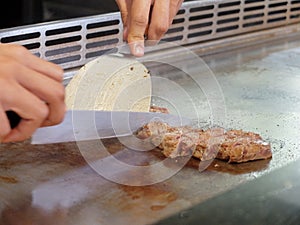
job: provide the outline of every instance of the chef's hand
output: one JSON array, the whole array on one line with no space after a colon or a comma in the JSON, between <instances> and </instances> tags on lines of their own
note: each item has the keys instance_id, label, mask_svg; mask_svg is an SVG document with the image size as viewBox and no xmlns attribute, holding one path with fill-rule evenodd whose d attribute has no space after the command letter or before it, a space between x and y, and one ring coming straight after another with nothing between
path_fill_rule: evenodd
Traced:
<instances>
[{"instance_id":1,"label":"chef's hand","mask_svg":"<svg viewBox=\"0 0 300 225\"><path fill-rule=\"evenodd\" d=\"M166 32L172 23L173 19L176 15L183 1L184 0L116 0L121 13L123 23L123 27L124 31L123 36L124 40L127 41L130 47L132 54L136 56L144 56L144 35L147 35L148 40L153 41L159 41Z\"/></svg>"},{"instance_id":2,"label":"chef's hand","mask_svg":"<svg viewBox=\"0 0 300 225\"><path fill-rule=\"evenodd\" d=\"M54 125L60 123L63 119L65 112L64 94L65 92L63 84L62 86L63 71L58 65L45 61L34 55L23 46L12 44L0 44L0 143L22 141L30 137L37 128L44 126ZM8 119L5 112L11 110L18 114L22 119L15 128L11 129Z\"/></svg>"}]
</instances>

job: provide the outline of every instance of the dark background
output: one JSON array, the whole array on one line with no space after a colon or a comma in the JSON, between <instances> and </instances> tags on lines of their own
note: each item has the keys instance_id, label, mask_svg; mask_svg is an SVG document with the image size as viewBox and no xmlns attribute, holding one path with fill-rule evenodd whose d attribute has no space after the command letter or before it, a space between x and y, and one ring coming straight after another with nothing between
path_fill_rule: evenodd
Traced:
<instances>
[{"instance_id":1,"label":"dark background","mask_svg":"<svg viewBox=\"0 0 300 225\"><path fill-rule=\"evenodd\" d=\"M0 8L0 29L5 28L37 23L56 20L72 18L92 15L113 12L119 10L114 0L7 0Z\"/></svg>"},{"instance_id":2,"label":"dark background","mask_svg":"<svg viewBox=\"0 0 300 225\"><path fill-rule=\"evenodd\" d=\"M100 14L113 12L118 11L118 7L114 0L7 0L9 1L2 2L2 6L0 8L0 29L44 22L64 19L80 17ZM190 0L184 0L187 1L192 1Z\"/></svg>"}]
</instances>

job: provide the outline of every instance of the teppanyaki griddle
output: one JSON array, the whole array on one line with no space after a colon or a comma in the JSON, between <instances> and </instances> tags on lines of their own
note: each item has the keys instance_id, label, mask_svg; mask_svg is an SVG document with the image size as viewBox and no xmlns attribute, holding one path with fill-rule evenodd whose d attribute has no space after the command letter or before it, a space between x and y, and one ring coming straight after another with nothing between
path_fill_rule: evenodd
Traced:
<instances>
[{"instance_id":1,"label":"teppanyaki griddle","mask_svg":"<svg viewBox=\"0 0 300 225\"><path fill-rule=\"evenodd\" d=\"M106 180L89 167L80 152L80 145L74 143L34 146L27 142L0 145L0 177L1 215L0 224L15 224L29 222L56 224L153 224L163 219L231 190L235 193L235 187L254 180L290 164L299 158L300 90L299 86L300 64L300 37L298 1L290 1L286 4L264 2L196 1L183 5L171 32L165 37L184 46L203 58L204 65L195 64L193 59L179 54L183 52L177 49L165 49L147 54L145 65L153 75L164 80L166 85L175 85L180 88L180 92L159 82L154 84L152 104L168 107L173 113L177 108L184 115L194 120L197 125L205 128L217 123L227 128L241 129L257 132L272 145L273 159L240 164L231 164L214 160L205 171L199 172L199 161L192 159L178 173L162 182L149 186L139 187L127 186ZM0 31L1 42L13 41L17 36L20 44L41 43L40 47L31 49L33 53L62 65L66 69L65 82L87 61L102 54L105 48L114 48L111 39L121 43L120 34L99 36L99 31L121 30L120 18L118 14L112 14L13 29L9 29ZM221 91L226 114L217 115L222 119L215 122L211 116L210 105L206 94L191 76L173 66L157 62L161 58L166 58L175 65L180 64L195 72L199 71L199 77L209 74L213 76ZM129 150L129 154L119 155L119 159L129 164L140 166L150 165L164 159L158 151L146 153L133 153ZM47 41L60 39L63 31L66 37L77 36L88 37L85 42L68 42L50 46L46 45ZM210 13L215 10L221 13L213 13L209 21L224 21L207 27L204 33L199 33L198 29L203 19L203 12ZM101 142L112 153L127 150L117 139L112 139ZM254 18L249 15L255 11L245 10L252 7L259 8L273 13ZM86 144L91 152L97 149L99 142L92 141ZM278 11L278 8L290 7L288 11ZM37 37L29 34L36 32L44 34ZM211 92L210 99L220 99ZM74 27L70 32L61 28ZM259 188L259 181L252 184ZM136 177L137 181L148 177ZM226 20L232 17L238 20ZM75 50L81 45L81 51ZM24 35L19 37L20 31Z\"/></svg>"}]
</instances>

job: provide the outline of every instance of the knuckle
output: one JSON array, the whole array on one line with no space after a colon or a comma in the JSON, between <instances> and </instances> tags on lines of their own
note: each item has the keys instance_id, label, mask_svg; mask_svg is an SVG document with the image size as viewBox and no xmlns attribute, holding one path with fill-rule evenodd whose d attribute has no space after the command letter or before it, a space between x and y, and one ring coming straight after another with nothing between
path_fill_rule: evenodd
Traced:
<instances>
[{"instance_id":1,"label":"knuckle","mask_svg":"<svg viewBox=\"0 0 300 225\"><path fill-rule=\"evenodd\" d=\"M54 122L53 120L54 124L58 124L62 122L64 118L65 114L65 110L64 110L60 113L59 113L55 120Z\"/></svg>"},{"instance_id":2,"label":"knuckle","mask_svg":"<svg viewBox=\"0 0 300 225\"><path fill-rule=\"evenodd\" d=\"M50 88L45 91L46 92L48 97L45 101L46 102L49 104L57 104L65 100L65 87L59 82L53 82L51 86L52 87L50 90Z\"/></svg>"},{"instance_id":3,"label":"knuckle","mask_svg":"<svg viewBox=\"0 0 300 225\"><path fill-rule=\"evenodd\" d=\"M146 27L148 23L148 21L147 17L146 17L143 15L138 15L132 18L132 23L135 25L143 27Z\"/></svg>"},{"instance_id":4,"label":"knuckle","mask_svg":"<svg viewBox=\"0 0 300 225\"><path fill-rule=\"evenodd\" d=\"M5 136L9 134L10 130L11 129L6 128L8 129L5 129L1 128L0 131L0 144L4 138L5 138Z\"/></svg>"},{"instance_id":5,"label":"knuckle","mask_svg":"<svg viewBox=\"0 0 300 225\"><path fill-rule=\"evenodd\" d=\"M161 35L167 32L169 28L169 25L165 23L161 23L163 24L160 24L156 27L155 32L160 35Z\"/></svg>"},{"instance_id":6,"label":"knuckle","mask_svg":"<svg viewBox=\"0 0 300 225\"><path fill-rule=\"evenodd\" d=\"M177 1L172 0L174 1L170 1L170 8L177 8L180 2L181 1L175 0Z\"/></svg>"},{"instance_id":7,"label":"knuckle","mask_svg":"<svg viewBox=\"0 0 300 225\"><path fill-rule=\"evenodd\" d=\"M48 122L54 125L57 124L58 124L63 121L66 110L65 99L65 90L63 86L62 85L59 89L58 87L55 93L56 95L56 100L52 103L51 108L49 105L50 114L48 117Z\"/></svg>"},{"instance_id":8,"label":"knuckle","mask_svg":"<svg viewBox=\"0 0 300 225\"><path fill-rule=\"evenodd\" d=\"M15 72L20 70L20 65L15 61L8 57L2 56L0 58L1 66L0 71L1 69L1 77L10 75L15 74Z\"/></svg>"},{"instance_id":9,"label":"knuckle","mask_svg":"<svg viewBox=\"0 0 300 225\"><path fill-rule=\"evenodd\" d=\"M22 57L22 58L29 53L28 52L28 51L24 46L20 45L14 44L10 47L12 47L12 50L10 51L14 51L14 54L18 57Z\"/></svg>"},{"instance_id":10,"label":"knuckle","mask_svg":"<svg viewBox=\"0 0 300 225\"><path fill-rule=\"evenodd\" d=\"M29 138L30 138L31 134L32 133L27 132L25 133L20 133L18 137L18 139L17 137L15 141L23 141Z\"/></svg>"},{"instance_id":11,"label":"knuckle","mask_svg":"<svg viewBox=\"0 0 300 225\"><path fill-rule=\"evenodd\" d=\"M65 89L63 85L59 85L59 86L56 91L56 95L58 100L60 101L64 101L65 99Z\"/></svg>"},{"instance_id":12,"label":"knuckle","mask_svg":"<svg viewBox=\"0 0 300 225\"><path fill-rule=\"evenodd\" d=\"M47 108L46 105L43 107L39 107L36 111L36 120L40 122L44 121L48 116L49 112L48 106Z\"/></svg>"},{"instance_id":13,"label":"knuckle","mask_svg":"<svg viewBox=\"0 0 300 225\"><path fill-rule=\"evenodd\" d=\"M49 116L47 122L48 124L55 125L61 123L63 120L65 115L66 109L65 105L62 106L64 107L60 107L59 110L55 110L57 111L50 113L53 114Z\"/></svg>"},{"instance_id":14,"label":"knuckle","mask_svg":"<svg viewBox=\"0 0 300 225\"><path fill-rule=\"evenodd\" d=\"M52 63L50 64L53 66L54 66L57 72L57 75L58 73L61 78L62 79L63 79L64 71L64 69L60 66L56 64Z\"/></svg>"}]
</instances>

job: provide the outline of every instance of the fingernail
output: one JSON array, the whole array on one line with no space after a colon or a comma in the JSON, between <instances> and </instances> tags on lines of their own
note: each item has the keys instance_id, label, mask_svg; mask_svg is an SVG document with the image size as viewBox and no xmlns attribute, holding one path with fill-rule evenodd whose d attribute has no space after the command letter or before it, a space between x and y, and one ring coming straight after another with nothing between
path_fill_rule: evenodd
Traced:
<instances>
[{"instance_id":1,"label":"fingernail","mask_svg":"<svg viewBox=\"0 0 300 225\"><path fill-rule=\"evenodd\" d=\"M143 56L144 54L144 45L141 43L135 43L133 47L133 54L138 57Z\"/></svg>"}]
</instances>

